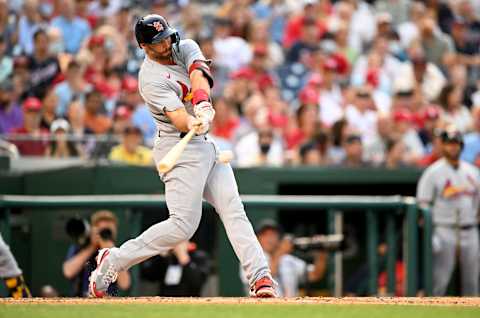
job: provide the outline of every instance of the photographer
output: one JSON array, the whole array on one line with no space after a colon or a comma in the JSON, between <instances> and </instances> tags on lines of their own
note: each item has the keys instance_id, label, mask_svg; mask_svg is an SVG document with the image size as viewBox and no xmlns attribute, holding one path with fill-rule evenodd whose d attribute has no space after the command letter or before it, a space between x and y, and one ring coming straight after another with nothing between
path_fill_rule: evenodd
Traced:
<instances>
[{"instance_id":1,"label":"photographer","mask_svg":"<svg viewBox=\"0 0 480 318\"><path fill-rule=\"evenodd\" d=\"M71 220L67 226L67 232L73 236L77 235L75 244L71 245L67 253L66 261L63 264L63 275L72 282L72 296L87 297L89 293L88 288L88 279L92 270L95 268L95 258L99 249L114 247L117 233L117 219L113 213L105 210L101 210L94 213L91 217L91 228L88 232L88 225L83 227L83 235L78 235L81 230L72 235L72 231L68 227L73 225ZM121 290L127 290L130 286L130 276L128 272L120 272L117 281L114 285ZM76 222L82 222L76 219Z\"/></svg>"},{"instance_id":2,"label":"photographer","mask_svg":"<svg viewBox=\"0 0 480 318\"><path fill-rule=\"evenodd\" d=\"M327 262L327 253L323 251L314 253L314 264L308 264L303 260L291 254L295 248L290 238L285 236L281 239L281 231L279 226L274 220L266 219L261 222L257 229L257 236L260 244L265 253L271 269L272 275L278 284L277 290L280 297L295 297L299 295L299 286L303 283L315 282L323 278L326 270ZM244 284L248 284L242 270L241 273L241 278Z\"/></svg>"}]
</instances>

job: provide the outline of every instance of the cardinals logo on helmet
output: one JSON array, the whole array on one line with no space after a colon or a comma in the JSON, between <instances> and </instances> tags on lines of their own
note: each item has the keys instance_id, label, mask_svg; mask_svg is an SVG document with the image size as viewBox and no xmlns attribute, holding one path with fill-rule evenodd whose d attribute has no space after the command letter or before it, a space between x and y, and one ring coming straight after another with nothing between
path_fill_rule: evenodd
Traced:
<instances>
[{"instance_id":1,"label":"cardinals logo on helmet","mask_svg":"<svg viewBox=\"0 0 480 318\"><path fill-rule=\"evenodd\" d=\"M158 21L154 21L156 22L153 22L153 26L158 32L162 32L164 29L163 25Z\"/></svg>"}]
</instances>

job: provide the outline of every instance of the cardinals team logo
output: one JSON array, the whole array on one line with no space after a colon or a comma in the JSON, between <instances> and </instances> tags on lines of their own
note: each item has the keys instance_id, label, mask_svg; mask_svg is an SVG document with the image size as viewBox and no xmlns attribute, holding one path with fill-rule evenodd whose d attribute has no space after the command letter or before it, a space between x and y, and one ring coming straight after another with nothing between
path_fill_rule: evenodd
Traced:
<instances>
[{"instance_id":1,"label":"cardinals team logo","mask_svg":"<svg viewBox=\"0 0 480 318\"><path fill-rule=\"evenodd\" d=\"M163 31L164 29L163 25L158 21L156 21L153 23L153 27L159 32Z\"/></svg>"}]
</instances>

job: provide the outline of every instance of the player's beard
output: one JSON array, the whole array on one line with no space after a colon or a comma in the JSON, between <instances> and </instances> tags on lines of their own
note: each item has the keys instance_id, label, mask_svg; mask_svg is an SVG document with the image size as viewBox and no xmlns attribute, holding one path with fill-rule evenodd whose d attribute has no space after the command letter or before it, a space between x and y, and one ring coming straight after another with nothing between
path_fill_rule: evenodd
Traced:
<instances>
[{"instance_id":1,"label":"player's beard","mask_svg":"<svg viewBox=\"0 0 480 318\"><path fill-rule=\"evenodd\" d=\"M150 48L150 54L153 59L159 62L163 63L168 62L171 60L172 56L172 46L171 44L168 48L163 51L159 51L152 48Z\"/></svg>"},{"instance_id":2,"label":"player's beard","mask_svg":"<svg viewBox=\"0 0 480 318\"><path fill-rule=\"evenodd\" d=\"M448 148L444 146L443 153L444 157L450 162L453 163L457 163L460 157L461 152L462 150L460 145L459 144L457 149L457 147L448 147Z\"/></svg>"}]
</instances>

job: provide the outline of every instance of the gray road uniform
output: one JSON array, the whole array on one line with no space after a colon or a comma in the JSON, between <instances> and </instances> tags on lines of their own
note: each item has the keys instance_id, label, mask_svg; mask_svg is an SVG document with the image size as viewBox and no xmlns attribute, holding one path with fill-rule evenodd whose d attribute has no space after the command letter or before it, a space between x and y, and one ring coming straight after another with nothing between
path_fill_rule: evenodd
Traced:
<instances>
[{"instance_id":1,"label":"gray road uniform","mask_svg":"<svg viewBox=\"0 0 480 318\"><path fill-rule=\"evenodd\" d=\"M5 242L0 233L0 278L7 278L21 276L22 272L17 263L11 252L9 246Z\"/></svg>"},{"instance_id":2,"label":"gray road uniform","mask_svg":"<svg viewBox=\"0 0 480 318\"><path fill-rule=\"evenodd\" d=\"M250 283L270 273L267 262L249 221L240 198L232 169L229 164L220 163L216 160L218 151L212 140L204 134L193 138L188 144L173 169L159 176L165 185L166 200L170 215L169 219L152 226L136 238L126 242L119 248L111 250L112 260L122 271L153 256L167 251L179 243L192 237L200 222L202 210L202 197L212 204L223 222L229 239ZM196 60L206 60L196 43L192 40L181 40L179 46L174 45L173 54L175 65L162 65L146 57L139 73L139 91L149 108L159 130L154 147L154 159L157 164L163 157L180 139L180 133L165 115L165 111L172 111L185 107L188 112L193 115L193 109L189 99L189 91L191 87L188 71L191 64Z\"/></svg>"},{"instance_id":3,"label":"gray road uniform","mask_svg":"<svg viewBox=\"0 0 480 318\"><path fill-rule=\"evenodd\" d=\"M460 263L462 295L477 295L479 278L479 236L477 224L477 217L480 200L480 177L478 169L469 163L461 161L457 170L451 166L446 159L440 159L425 170L418 184L417 191L417 201L432 204L432 211L434 227L433 243L433 291L434 295L440 296L445 294L452 273L455 266L456 254L458 250Z\"/></svg>"}]
</instances>

